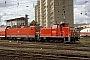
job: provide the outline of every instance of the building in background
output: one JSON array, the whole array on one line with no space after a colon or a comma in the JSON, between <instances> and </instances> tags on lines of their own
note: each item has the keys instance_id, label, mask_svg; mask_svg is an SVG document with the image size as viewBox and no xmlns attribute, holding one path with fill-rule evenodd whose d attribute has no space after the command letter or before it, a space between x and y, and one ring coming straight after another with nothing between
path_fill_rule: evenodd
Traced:
<instances>
[{"instance_id":1,"label":"building in background","mask_svg":"<svg viewBox=\"0 0 90 60\"><path fill-rule=\"evenodd\" d=\"M39 22L40 26L47 27L51 27L56 20L59 24L61 22L65 22L69 23L70 26L74 26L74 22L73 11L73 0L37 0L37 5L35 7L35 22L36 20L38 24Z\"/></svg>"},{"instance_id":2,"label":"building in background","mask_svg":"<svg viewBox=\"0 0 90 60\"><path fill-rule=\"evenodd\" d=\"M87 23L83 23L81 24L75 24L73 25L77 28L83 27L81 28L90 28L90 23L85 24Z\"/></svg>"},{"instance_id":3,"label":"building in background","mask_svg":"<svg viewBox=\"0 0 90 60\"><path fill-rule=\"evenodd\" d=\"M26 26L27 28L28 24L28 15L25 15L25 17L23 17L12 19L6 20L6 24L7 26L16 27Z\"/></svg>"}]
</instances>

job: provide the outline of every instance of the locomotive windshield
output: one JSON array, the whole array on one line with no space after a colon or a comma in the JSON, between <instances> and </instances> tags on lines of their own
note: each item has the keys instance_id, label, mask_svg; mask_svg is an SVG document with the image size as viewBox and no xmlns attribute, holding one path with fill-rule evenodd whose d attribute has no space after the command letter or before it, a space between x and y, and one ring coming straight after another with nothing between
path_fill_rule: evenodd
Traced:
<instances>
[{"instance_id":1,"label":"locomotive windshield","mask_svg":"<svg viewBox=\"0 0 90 60\"><path fill-rule=\"evenodd\" d=\"M40 29L40 27L36 27L36 30L39 31Z\"/></svg>"},{"instance_id":2,"label":"locomotive windshield","mask_svg":"<svg viewBox=\"0 0 90 60\"><path fill-rule=\"evenodd\" d=\"M52 28L57 28L57 25L53 25Z\"/></svg>"},{"instance_id":3,"label":"locomotive windshield","mask_svg":"<svg viewBox=\"0 0 90 60\"><path fill-rule=\"evenodd\" d=\"M36 28L37 32L38 30L39 32L42 27L41 26L37 26Z\"/></svg>"}]
</instances>

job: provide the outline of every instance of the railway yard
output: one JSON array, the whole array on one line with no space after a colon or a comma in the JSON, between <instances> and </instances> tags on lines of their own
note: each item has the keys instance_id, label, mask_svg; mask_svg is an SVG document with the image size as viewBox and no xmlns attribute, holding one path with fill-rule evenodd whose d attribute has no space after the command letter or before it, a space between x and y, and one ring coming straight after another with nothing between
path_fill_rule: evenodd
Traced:
<instances>
[{"instance_id":1,"label":"railway yard","mask_svg":"<svg viewBox=\"0 0 90 60\"><path fill-rule=\"evenodd\" d=\"M6 40L0 40L0 60L90 60L90 45L89 43L87 44L75 43L77 44L70 44L56 43L50 43L44 42L46 43L36 42L21 41ZM87 39L90 43L90 38L85 39L87 38L81 38L82 40L86 40L87 42Z\"/></svg>"}]
</instances>

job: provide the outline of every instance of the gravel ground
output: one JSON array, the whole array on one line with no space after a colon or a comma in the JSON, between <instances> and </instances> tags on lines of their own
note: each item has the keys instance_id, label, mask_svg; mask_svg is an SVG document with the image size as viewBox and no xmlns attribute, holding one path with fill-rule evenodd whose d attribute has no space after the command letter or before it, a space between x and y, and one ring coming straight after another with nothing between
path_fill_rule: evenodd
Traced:
<instances>
[{"instance_id":1,"label":"gravel ground","mask_svg":"<svg viewBox=\"0 0 90 60\"><path fill-rule=\"evenodd\" d=\"M31 60L35 59L33 58L38 59L43 59L41 60L45 59L49 59L49 58L50 56L51 58L50 59L55 60L56 58L56 60L60 60L60 56L65 58L66 59L72 59L70 57L76 58L75 57L78 59L83 59L81 58L90 59L90 45L88 44L69 44L55 43L48 43L44 42L46 43L36 42L29 42L25 41L27 42L23 41L19 41L7 40L0 40L0 51L1 55L0 56L2 56L2 54L4 58L5 56L10 58L10 56L13 57L11 56L15 56L19 55L18 58L22 58L25 59L25 58L30 59L31 57ZM3 58L2 58L2 59L6 60ZM4 54L5 54L7 55L3 55ZM20 60L22 59L18 59ZM30 58L27 58L28 57Z\"/></svg>"}]
</instances>

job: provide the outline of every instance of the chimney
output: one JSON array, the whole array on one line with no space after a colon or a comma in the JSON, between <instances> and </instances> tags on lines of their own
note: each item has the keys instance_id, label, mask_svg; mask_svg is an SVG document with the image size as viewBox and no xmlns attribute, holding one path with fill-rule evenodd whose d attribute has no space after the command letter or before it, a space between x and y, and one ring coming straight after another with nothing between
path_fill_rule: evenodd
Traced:
<instances>
[{"instance_id":1,"label":"chimney","mask_svg":"<svg viewBox=\"0 0 90 60\"><path fill-rule=\"evenodd\" d=\"M28 27L28 15L26 13L25 18L25 26Z\"/></svg>"}]
</instances>

